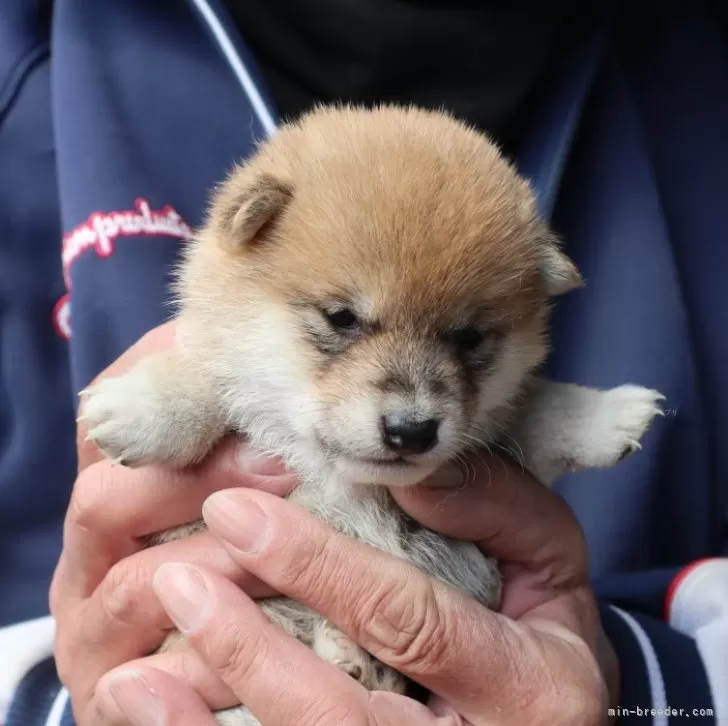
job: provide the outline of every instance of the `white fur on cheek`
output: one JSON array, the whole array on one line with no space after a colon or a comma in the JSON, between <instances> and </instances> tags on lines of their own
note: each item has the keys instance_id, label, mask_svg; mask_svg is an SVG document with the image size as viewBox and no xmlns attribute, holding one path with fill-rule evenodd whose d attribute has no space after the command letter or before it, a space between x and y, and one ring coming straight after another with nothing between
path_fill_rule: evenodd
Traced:
<instances>
[{"instance_id":1,"label":"white fur on cheek","mask_svg":"<svg viewBox=\"0 0 728 726\"><path fill-rule=\"evenodd\" d=\"M545 351L542 343L532 334L523 333L519 331L514 331L505 337L494 368L489 375L486 383L483 387L479 403L479 411L492 411L510 402L519 390L525 378L542 359Z\"/></svg>"},{"instance_id":2,"label":"white fur on cheek","mask_svg":"<svg viewBox=\"0 0 728 726\"><path fill-rule=\"evenodd\" d=\"M312 392L310 381L311 375L307 351L297 340L296 320L292 312L281 305L261 298L247 300L243 310L225 317L219 321L214 344L219 348L214 356L206 355L209 374L219 382L223 405L230 427L245 433L255 447L285 457L293 468L305 470L320 465L322 457L314 436L315 424L321 415L321 406Z\"/></svg>"},{"instance_id":3,"label":"white fur on cheek","mask_svg":"<svg viewBox=\"0 0 728 726\"><path fill-rule=\"evenodd\" d=\"M493 420L492 413L504 407L508 407L520 391L525 379L544 358L546 351L543 341L532 333L514 331L505 337L494 366L481 386L479 399L473 427L475 437L480 440L487 440L499 434L499 422Z\"/></svg>"}]
</instances>

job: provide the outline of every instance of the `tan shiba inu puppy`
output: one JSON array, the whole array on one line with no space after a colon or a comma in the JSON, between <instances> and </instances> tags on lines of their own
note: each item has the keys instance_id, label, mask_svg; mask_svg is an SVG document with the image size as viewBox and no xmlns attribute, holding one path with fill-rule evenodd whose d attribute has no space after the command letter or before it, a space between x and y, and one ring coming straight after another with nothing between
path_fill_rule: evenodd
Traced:
<instances>
[{"instance_id":1,"label":"tan shiba inu puppy","mask_svg":"<svg viewBox=\"0 0 728 726\"><path fill-rule=\"evenodd\" d=\"M188 246L178 281L180 339L176 349L146 359L123 377L106 380L88 391L82 413L89 423L90 437L112 458L128 466L160 461L180 467L202 459L222 436L231 431L247 437L256 447L283 456L302 479L291 498L348 534L409 561L494 609L499 604L500 582L496 566L472 545L440 536L409 521L388 496L386 486L413 485L468 450L497 442L519 454L524 465L546 485L567 469L610 466L635 448L658 411L659 393L629 384L605 391L545 381L534 374L546 356L550 298L582 285L579 274L538 214L532 192L486 137L445 115L411 108L384 107L373 110L323 107L281 130L217 189L205 226ZM274 597L261 605L271 619L371 689L403 691L404 678L373 659L330 623L292 600ZM221 723L244 725L258 722L241 706L217 715ZM191 533L195 525L162 535L167 539Z\"/></svg>"}]
</instances>

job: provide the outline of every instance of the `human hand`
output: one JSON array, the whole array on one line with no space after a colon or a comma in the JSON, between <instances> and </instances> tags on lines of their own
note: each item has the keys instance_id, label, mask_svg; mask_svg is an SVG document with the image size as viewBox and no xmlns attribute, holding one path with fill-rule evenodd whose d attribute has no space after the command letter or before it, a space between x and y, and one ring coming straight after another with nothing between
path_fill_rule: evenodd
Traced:
<instances>
[{"instance_id":1,"label":"human hand","mask_svg":"<svg viewBox=\"0 0 728 726\"><path fill-rule=\"evenodd\" d=\"M232 440L225 441L204 464L182 472L152 466L136 469L113 466L87 438L83 422L79 423L77 441L79 470L65 522L63 549L51 584L50 603L57 630L55 656L60 678L69 691L78 726L97 724L94 692L99 678L110 669L135 659L186 680L216 708L234 704L238 700L190 647L148 657L161 643L172 623L152 591L152 575L161 564L171 561L202 565L225 576L254 596L267 596L273 591L237 565L214 536L206 532L145 550L147 536L200 518L202 503L212 492L231 487L253 487L276 494L285 494L293 488L296 480L274 461L257 459L250 450ZM166 324L150 332L99 376L97 380L122 373L143 356L174 345L174 324Z\"/></svg>"},{"instance_id":2,"label":"human hand","mask_svg":"<svg viewBox=\"0 0 728 726\"><path fill-rule=\"evenodd\" d=\"M592 726L607 722L607 681L613 682L616 660L600 628L597 609L587 582L585 548L582 533L563 501L514 469L487 472L483 463L470 483L452 481L458 470L440 472L432 485L394 492L401 505L423 523L457 537L473 540L501 561L505 578L503 614L492 613L470 598L430 578L407 563L343 536L295 505L255 490L224 491L214 495L204 504L205 519L235 562L280 592L302 602L324 615L379 659L416 680L434 693L428 708L400 695L368 692L270 624L249 597L209 570L168 564L154 577L157 594L188 640L243 703L267 726L334 726L366 724L507 726L511 724ZM98 691L102 712L114 724L124 715L134 724L214 725L206 703L189 686L151 667L122 668L102 679Z\"/></svg>"}]
</instances>

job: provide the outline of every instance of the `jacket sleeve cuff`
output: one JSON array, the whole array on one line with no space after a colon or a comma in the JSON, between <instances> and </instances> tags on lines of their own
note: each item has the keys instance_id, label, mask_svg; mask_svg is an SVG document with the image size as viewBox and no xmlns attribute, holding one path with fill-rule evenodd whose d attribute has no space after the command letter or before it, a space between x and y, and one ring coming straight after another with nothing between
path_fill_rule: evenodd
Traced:
<instances>
[{"instance_id":1,"label":"jacket sleeve cuff","mask_svg":"<svg viewBox=\"0 0 728 726\"><path fill-rule=\"evenodd\" d=\"M25 675L18 688L10 705L4 726L75 726L69 695L58 679L53 658L49 658L37 664Z\"/></svg>"},{"instance_id":2,"label":"jacket sleeve cuff","mask_svg":"<svg viewBox=\"0 0 728 726\"><path fill-rule=\"evenodd\" d=\"M0 629L0 726L73 726L74 722L67 693L59 681L52 656L55 636L55 622L49 616L5 627Z\"/></svg>"},{"instance_id":3,"label":"jacket sleeve cuff","mask_svg":"<svg viewBox=\"0 0 728 726\"><path fill-rule=\"evenodd\" d=\"M603 626L618 655L621 674L620 706L613 715L618 716L620 724L644 724L646 719L655 726L672 726L679 723L728 724L728 577L728 559L713 559L695 563L679 571L667 593L665 607L665 623L653 617L607 605L601 608Z\"/></svg>"}]
</instances>

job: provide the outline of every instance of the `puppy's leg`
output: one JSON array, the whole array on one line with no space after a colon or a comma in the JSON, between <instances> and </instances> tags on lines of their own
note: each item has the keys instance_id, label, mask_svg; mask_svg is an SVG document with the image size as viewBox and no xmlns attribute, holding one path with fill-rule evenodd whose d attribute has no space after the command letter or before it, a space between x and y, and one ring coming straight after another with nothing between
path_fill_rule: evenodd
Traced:
<instances>
[{"instance_id":1,"label":"puppy's leg","mask_svg":"<svg viewBox=\"0 0 728 726\"><path fill-rule=\"evenodd\" d=\"M171 350L143 359L124 375L103 380L86 391L79 420L85 421L88 428L88 439L96 443L102 451L114 461L131 466L152 462L162 462L181 467L202 459L225 432L224 419L216 403L217 397L211 387L209 379L201 374L194 365L177 351Z\"/></svg>"},{"instance_id":2,"label":"puppy's leg","mask_svg":"<svg viewBox=\"0 0 728 726\"><path fill-rule=\"evenodd\" d=\"M541 379L537 383L523 415L511 432L523 451L525 466L544 484L550 485L554 479L567 471L589 468L609 467L640 448L640 441L657 415L665 415L658 404L665 397L657 391L634 385L624 385L608 390L600 390L572 384L557 383Z\"/></svg>"}]
</instances>

